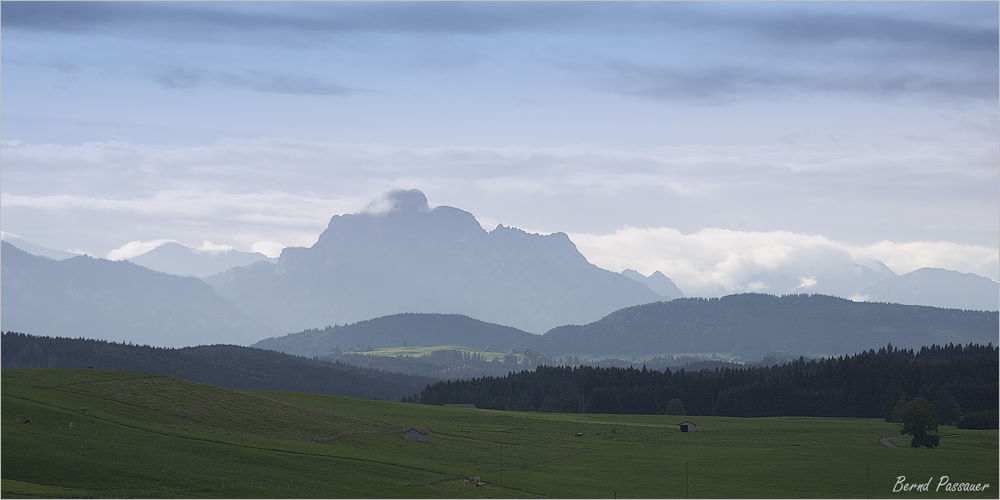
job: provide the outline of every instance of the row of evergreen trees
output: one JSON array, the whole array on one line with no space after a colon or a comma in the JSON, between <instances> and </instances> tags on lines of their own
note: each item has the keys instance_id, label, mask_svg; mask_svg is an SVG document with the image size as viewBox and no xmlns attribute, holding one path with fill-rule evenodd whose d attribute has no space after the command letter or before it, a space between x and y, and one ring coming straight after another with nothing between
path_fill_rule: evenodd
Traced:
<instances>
[{"instance_id":1,"label":"row of evergreen trees","mask_svg":"<svg viewBox=\"0 0 1000 500\"><path fill-rule=\"evenodd\" d=\"M540 367L533 372L510 373L503 377L485 377L462 381L449 381L427 386L421 393L405 400L424 404L470 403L482 408L554 412L651 414L675 413L679 404L690 415L707 415L749 417L782 416L880 417L893 422L907 402L918 396L934 402L943 423L956 423L963 412L994 411L998 408L998 348L991 343L985 346L974 344L924 347L918 351L898 349L891 345L850 356L807 361L802 359L782 365L693 371L649 370L644 368Z\"/></svg>"},{"instance_id":2,"label":"row of evergreen trees","mask_svg":"<svg viewBox=\"0 0 1000 500\"><path fill-rule=\"evenodd\" d=\"M0 356L3 368L88 368L141 371L239 390L281 390L397 401L436 379L391 373L334 362L325 362L266 350L230 345L215 345L174 349L110 342L102 340L40 337L16 332L4 332L0 344Z\"/></svg>"}]
</instances>

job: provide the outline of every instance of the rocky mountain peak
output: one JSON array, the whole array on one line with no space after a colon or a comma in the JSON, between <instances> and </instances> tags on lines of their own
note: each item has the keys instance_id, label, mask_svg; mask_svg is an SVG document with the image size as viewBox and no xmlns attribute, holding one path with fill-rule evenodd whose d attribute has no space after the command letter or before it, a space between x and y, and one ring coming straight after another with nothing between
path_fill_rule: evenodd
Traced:
<instances>
[{"instance_id":1,"label":"rocky mountain peak","mask_svg":"<svg viewBox=\"0 0 1000 500\"><path fill-rule=\"evenodd\" d=\"M270 277L260 275L260 282L234 279L218 284L217 289L224 296L279 328L290 330L368 319L394 313L457 313L538 333L558 325L597 319L601 315L622 306L654 301L660 298L649 289L590 264L564 233L542 235L500 225L488 234L471 213L449 206L430 207L424 194L418 190L392 190L357 213L334 216L312 248L286 248Z\"/></svg>"}]
</instances>

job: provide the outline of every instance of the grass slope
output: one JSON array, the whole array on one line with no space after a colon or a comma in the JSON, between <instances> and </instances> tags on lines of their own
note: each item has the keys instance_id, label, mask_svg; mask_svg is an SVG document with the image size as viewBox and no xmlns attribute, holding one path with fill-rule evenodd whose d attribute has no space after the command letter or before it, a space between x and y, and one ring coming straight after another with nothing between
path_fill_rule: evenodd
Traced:
<instances>
[{"instance_id":1,"label":"grass slope","mask_svg":"<svg viewBox=\"0 0 1000 500\"><path fill-rule=\"evenodd\" d=\"M932 491L944 474L954 482L990 483L990 487L981 493L937 493L934 497L996 497L998 480L997 431L974 431L942 428L942 445L939 449L883 448L878 437L896 434L899 426L871 419L791 418L748 419L671 416L543 414L438 407L298 393L228 390L145 373L92 370L2 370L2 497L334 498L551 497L563 498L764 497L927 497L926 492L892 493L900 475L920 484L933 477ZM415 425L431 431L429 443L406 442L401 432ZM459 478L479 475L488 485L484 488L462 487ZM687 418L699 424L696 433L679 433L676 425ZM33 420L31 424L15 424L17 418Z\"/></svg>"},{"instance_id":2,"label":"grass slope","mask_svg":"<svg viewBox=\"0 0 1000 500\"><path fill-rule=\"evenodd\" d=\"M389 357L403 356L410 357L421 357L426 356L438 351L454 351L482 356L485 361L492 361L495 359L503 360L507 353L496 352L484 349L454 345L442 345L438 346L413 346L380 348L376 348L370 351L352 351L357 354L371 355ZM514 354L519 360L525 357L520 354Z\"/></svg>"}]
</instances>

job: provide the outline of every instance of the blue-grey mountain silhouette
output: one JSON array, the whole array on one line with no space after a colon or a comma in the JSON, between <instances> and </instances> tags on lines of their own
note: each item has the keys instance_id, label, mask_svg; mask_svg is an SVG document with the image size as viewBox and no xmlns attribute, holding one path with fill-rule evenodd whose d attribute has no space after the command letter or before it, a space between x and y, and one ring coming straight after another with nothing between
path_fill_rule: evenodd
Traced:
<instances>
[{"instance_id":1,"label":"blue-grey mountain silhouette","mask_svg":"<svg viewBox=\"0 0 1000 500\"><path fill-rule=\"evenodd\" d=\"M162 347L179 347L195 345L230 343L247 344L268 335L269 331L236 309L209 286L196 278L175 276L153 271L129 262L120 262L81 256L59 261L29 254L3 241L2 246L2 302L0 308L3 331L15 331L48 336L80 337Z\"/></svg>"},{"instance_id":2,"label":"blue-grey mountain silhouette","mask_svg":"<svg viewBox=\"0 0 1000 500\"><path fill-rule=\"evenodd\" d=\"M887 279L865 289L864 295L868 301L930 306L948 308L989 311L1000 311L1000 285L992 280L973 274L934 268L923 268L903 275Z\"/></svg>"},{"instance_id":3,"label":"blue-grey mountain silhouette","mask_svg":"<svg viewBox=\"0 0 1000 500\"><path fill-rule=\"evenodd\" d=\"M149 251L127 260L150 269L180 276L191 276L202 278L223 272L234 267L245 266L263 260L269 260L264 254L253 252L242 252L234 250L216 251L208 251L196 249L174 242L167 242Z\"/></svg>"},{"instance_id":4,"label":"blue-grey mountain silhouette","mask_svg":"<svg viewBox=\"0 0 1000 500\"><path fill-rule=\"evenodd\" d=\"M621 272L622 275L639 282L645 284L652 290L665 299L671 299L683 297L684 295L680 289L666 276L659 271L656 271L647 277L636 271L631 269L627 269Z\"/></svg>"},{"instance_id":5,"label":"blue-grey mountain silhouette","mask_svg":"<svg viewBox=\"0 0 1000 500\"><path fill-rule=\"evenodd\" d=\"M48 248L28 241L20 237L4 233L2 240L23 251L33 255L45 257L56 260L65 260L79 255L70 252Z\"/></svg>"},{"instance_id":6,"label":"blue-grey mountain silhouette","mask_svg":"<svg viewBox=\"0 0 1000 500\"><path fill-rule=\"evenodd\" d=\"M955 310L921 306L860 302L824 295L789 295L780 297L762 294L740 294L711 299L687 298L622 308L591 324L555 328L541 336L531 347L548 355L609 356L629 357L668 354L716 352L739 356L745 361L759 360L767 353L780 352L819 356L850 354L891 344L904 348L914 349L934 344L995 342L999 316L992 312Z\"/></svg>"},{"instance_id":7,"label":"blue-grey mountain silhouette","mask_svg":"<svg viewBox=\"0 0 1000 500\"><path fill-rule=\"evenodd\" d=\"M540 334L557 325L587 323L621 307L657 301L662 298L644 285L589 263L564 233L540 235L501 225L487 233L470 213L448 206L430 208L422 191L397 189L362 213L334 216L312 248L285 248L276 264L263 263L234 269L206 279L222 295L244 311L279 331L294 331L353 322L404 312L455 313Z\"/></svg>"}]
</instances>

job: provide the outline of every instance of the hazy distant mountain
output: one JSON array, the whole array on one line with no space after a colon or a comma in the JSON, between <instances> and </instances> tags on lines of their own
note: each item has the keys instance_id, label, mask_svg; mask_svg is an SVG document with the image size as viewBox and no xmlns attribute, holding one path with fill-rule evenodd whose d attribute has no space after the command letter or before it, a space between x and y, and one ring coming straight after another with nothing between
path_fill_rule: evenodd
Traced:
<instances>
[{"instance_id":1,"label":"hazy distant mountain","mask_svg":"<svg viewBox=\"0 0 1000 500\"><path fill-rule=\"evenodd\" d=\"M654 273L647 277L636 271L631 269L627 269L621 272L622 275L646 285L652 290L664 298L671 299L683 297L681 290L667 277L659 271L655 271Z\"/></svg>"},{"instance_id":2,"label":"hazy distant mountain","mask_svg":"<svg viewBox=\"0 0 1000 500\"><path fill-rule=\"evenodd\" d=\"M128 260L149 269L180 276L193 276L202 278L223 272L234 267L249 265L262 260L275 261L260 253L241 252L236 250L214 251L209 251L188 247L175 242L167 242L150 251L129 259Z\"/></svg>"},{"instance_id":3,"label":"hazy distant mountain","mask_svg":"<svg viewBox=\"0 0 1000 500\"><path fill-rule=\"evenodd\" d=\"M484 231L472 214L446 205L430 209L422 192L414 190L388 192L382 209L334 217L312 248L285 248L276 265L256 265L234 269L206 279L218 292L242 310L279 331L295 331L341 323L348 323L404 312L453 313L540 333L558 325L590 322L620 307L656 301L661 298L646 286L590 264L563 232L544 236L500 225L491 232Z\"/></svg>"},{"instance_id":4,"label":"hazy distant mountain","mask_svg":"<svg viewBox=\"0 0 1000 500\"><path fill-rule=\"evenodd\" d=\"M364 321L348 325L308 330L275 338L264 339L251 346L309 357L327 354L337 347L346 351L357 345L367 345L375 348L396 347L404 345L423 346L457 345L501 352L507 352L515 347L528 345L538 336L512 327L486 323L463 315L451 314L403 313Z\"/></svg>"},{"instance_id":5,"label":"hazy distant mountain","mask_svg":"<svg viewBox=\"0 0 1000 500\"><path fill-rule=\"evenodd\" d=\"M47 248L27 241L22 238L4 232L2 236L2 241L6 242L32 255L45 257L56 260L63 260L75 257L79 254Z\"/></svg>"},{"instance_id":6,"label":"hazy distant mountain","mask_svg":"<svg viewBox=\"0 0 1000 500\"><path fill-rule=\"evenodd\" d=\"M984 277L972 274L933 268L923 268L907 274L891 278L865 289L864 294L865 300L873 302L883 302L986 311L997 311L1000 307L1000 284Z\"/></svg>"},{"instance_id":7,"label":"hazy distant mountain","mask_svg":"<svg viewBox=\"0 0 1000 500\"><path fill-rule=\"evenodd\" d=\"M768 352L778 352L821 355L850 354L891 344L904 348L916 348L931 344L996 342L999 326L997 313L958 310L906 305L860 302L822 295L792 295L781 297L759 294L743 294L710 299L680 299L625 308L587 325L558 327L548 332L531 347L552 356L573 355L624 356L693 353L732 353L746 360L758 360Z\"/></svg>"},{"instance_id":8,"label":"hazy distant mountain","mask_svg":"<svg viewBox=\"0 0 1000 500\"><path fill-rule=\"evenodd\" d=\"M5 242L2 249L2 298L0 314L1 328L6 331L18 331L37 335L81 337L166 347L227 343L245 344L267 336L270 332L236 309L209 286L196 278L175 276L153 271L129 262L118 262L81 256L61 261L31 255Z\"/></svg>"},{"instance_id":9,"label":"hazy distant mountain","mask_svg":"<svg viewBox=\"0 0 1000 500\"><path fill-rule=\"evenodd\" d=\"M859 295L864 289L897 275L881 262L877 262L871 267L854 263L847 255L830 255L828 259L793 266L771 269L746 278L741 283L741 290L750 293L759 293L775 295L796 294L820 294L846 298ZM724 292L708 295L717 296L728 294Z\"/></svg>"}]
</instances>

